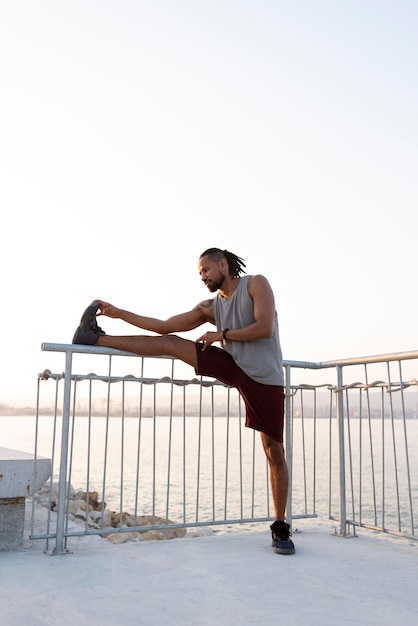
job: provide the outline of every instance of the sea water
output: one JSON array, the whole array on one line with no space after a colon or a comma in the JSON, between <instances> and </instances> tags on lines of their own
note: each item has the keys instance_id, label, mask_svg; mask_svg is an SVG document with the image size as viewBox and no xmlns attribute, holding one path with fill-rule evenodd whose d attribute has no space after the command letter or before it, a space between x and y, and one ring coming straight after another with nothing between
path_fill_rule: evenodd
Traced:
<instances>
[{"instance_id":1,"label":"sea water","mask_svg":"<svg viewBox=\"0 0 418 626\"><path fill-rule=\"evenodd\" d=\"M261 518L273 514L267 466L258 433L244 427L241 419L178 417L143 418L93 417L78 417L70 426L69 459L69 479L75 489L97 490L109 508L140 514L152 514L180 521L220 519ZM418 419L361 421L357 419L350 422L350 429L345 431L345 485L347 496L347 517L369 525L380 525L390 529L410 532L411 523L416 526L418 493ZM295 419L293 423L291 468L292 512L294 516L339 516L340 468L338 454L338 435L336 425L327 419ZM45 416L40 417L36 433L34 416L0 416L0 446L31 452L53 459L54 481L58 481L61 438L61 419Z\"/></svg>"}]
</instances>

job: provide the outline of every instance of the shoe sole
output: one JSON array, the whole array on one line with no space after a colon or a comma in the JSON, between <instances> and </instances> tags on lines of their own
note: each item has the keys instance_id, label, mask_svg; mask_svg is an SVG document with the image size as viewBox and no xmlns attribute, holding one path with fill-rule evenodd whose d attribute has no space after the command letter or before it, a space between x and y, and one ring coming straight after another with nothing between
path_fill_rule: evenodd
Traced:
<instances>
[{"instance_id":1,"label":"shoe sole","mask_svg":"<svg viewBox=\"0 0 418 626\"><path fill-rule=\"evenodd\" d=\"M80 341L80 337L90 330L92 330L93 323L96 323L96 327L97 326L96 317L97 310L100 308L100 303L97 301L93 301L85 310L81 318L80 323L73 337L72 342L74 344L95 345L89 342L86 344L82 341ZM93 333L97 335L106 334L101 329L97 327L99 331L99 333Z\"/></svg>"},{"instance_id":2,"label":"shoe sole","mask_svg":"<svg viewBox=\"0 0 418 626\"><path fill-rule=\"evenodd\" d=\"M277 554L286 555L290 555L295 554L296 551L294 547L292 548L279 548L275 547L273 551Z\"/></svg>"}]
</instances>

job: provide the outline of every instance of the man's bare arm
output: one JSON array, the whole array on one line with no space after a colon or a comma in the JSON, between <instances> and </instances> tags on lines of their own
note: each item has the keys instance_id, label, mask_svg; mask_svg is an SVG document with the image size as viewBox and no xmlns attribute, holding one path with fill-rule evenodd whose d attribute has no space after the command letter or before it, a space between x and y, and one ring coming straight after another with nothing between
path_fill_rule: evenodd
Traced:
<instances>
[{"instance_id":1,"label":"man's bare arm","mask_svg":"<svg viewBox=\"0 0 418 626\"><path fill-rule=\"evenodd\" d=\"M98 300L100 304L100 310L98 315L103 315L108 317L120 319L132 325L142 329L160 334L169 334L175 332L183 332L191 330L207 322L214 323L212 300L207 300L200 303L190 311L173 316L165 320L139 315L123 309L114 306L104 301Z\"/></svg>"}]
</instances>

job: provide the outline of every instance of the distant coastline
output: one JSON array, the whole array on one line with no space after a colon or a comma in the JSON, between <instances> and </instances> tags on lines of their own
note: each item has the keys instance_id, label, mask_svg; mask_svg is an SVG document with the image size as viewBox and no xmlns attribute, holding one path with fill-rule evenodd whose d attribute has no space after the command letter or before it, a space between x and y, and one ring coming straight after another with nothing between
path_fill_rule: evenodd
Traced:
<instances>
[{"instance_id":1,"label":"distant coastline","mask_svg":"<svg viewBox=\"0 0 418 626\"><path fill-rule=\"evenodd\" d=\"M13 406L2 404L0 404L0 416L28 416L36 414L36 408L27 406L21 407ZM39 414L44 415L54 415L54 411L55 410L51 409L44 408L39 410Z\"/></svg>"},{"instance_id":2,"label":"distant coastline","mask_svg":"<svg viewBox=\"0 0 418 626\"><path fill-rule=\"evenodd\" d=\"M109 412L104 408L97 406L92 407L91 414L92 417L118 417L133 418L138 418L138 407L126 406L123 411L120 405L110 407ZM36 408L28 406L12 406L5 404L0 404L0 417L23 417L36 416ZM180 417L184 416L183 407L173 407L170 411L170 407L158 407L158 417ZM201 409L201 417L211 417L211 413L210 406L204 405L199 410L199 406L190 406L186 412L187 417L198 417ZM62 411L58 409L56 410L52 407L40 407L38 411L38 416L62 416ZM418 412L416 406L414 408L410 407L406 407L405 414L405 419L418 419ZM141 413L142 418L150 418L154 417L154 412L152 407L143 407ZM77 417L88 417L88 407L79 406L76 412ZM317 419L329 419L329 414L325 411L317 407ZM393 413L394 420L402 419L402 412L398 410ZM372 419L381 419L381 414L377 411L372 411L371 416ZM214 413L213 417L224 417L225 413L220 410ZM357 419L360 417L358 413L353 412L350 418ZM295 412L294 418L300 419L301 415ZM304 418L310 418L313 416L307 413ZM368 417L364 414L363 419Z\"/></svg>"},{"instance_id":3,"label":"distant coastline","mask_svg":"<svg viewBox=\"0 0 418 626\"><path fill-rule=\"evenodd\" d=\"M0 417L22 417L35 416L37 411L35 407L20 407L0 404ZM99 406L94 406L91 411L91 417L105 417L108 415L111 417L122 417L122 408L119 406L111 406L108 410ZM158 417L167 417L171 415L175 417L179 417L183 416L183 407L174 407L171 411L169 407L158 407ZM38 411L38 415L43 416L53 416L56 414L62 417L62 410L51 407L40 407ZM125 406L123 413L124 418L138 418L138 407ZM142 407L141 416L145 418L151 418L155 415L152 407ZM186 415L192 417L199 415L199 405L188 407ZM79 406L76 412L77 417L87 417L89 412L87 407ZM202 416L206 417L211 415L210 406L202 406ZM220 411L215 413L215 417L224 417L225 413Z\"/></svg>"}]
</instances>

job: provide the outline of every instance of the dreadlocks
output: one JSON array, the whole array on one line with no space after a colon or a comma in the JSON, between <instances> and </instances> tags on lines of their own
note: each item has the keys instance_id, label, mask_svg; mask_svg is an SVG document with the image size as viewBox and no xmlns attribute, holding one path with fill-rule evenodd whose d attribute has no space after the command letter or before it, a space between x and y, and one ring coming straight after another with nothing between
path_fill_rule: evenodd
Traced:
<instances>
[{"instance_id":1,"label":"dreadlocks","mask_svg":"<svg viewBox=\"0 0 418 626\"><path fill-rule=\"evenodd\" d=\"M222 250L218 248L209 248L200 255L200 259L201 257L208 256L212 258L217 261L221 259L221 258L225 258L227 261L230 273L232 278L239 278L241 273L246 273L243 268L247 266L246 265L243 259L231 252L227 250Z\"/></svg>"}]
</instances>

